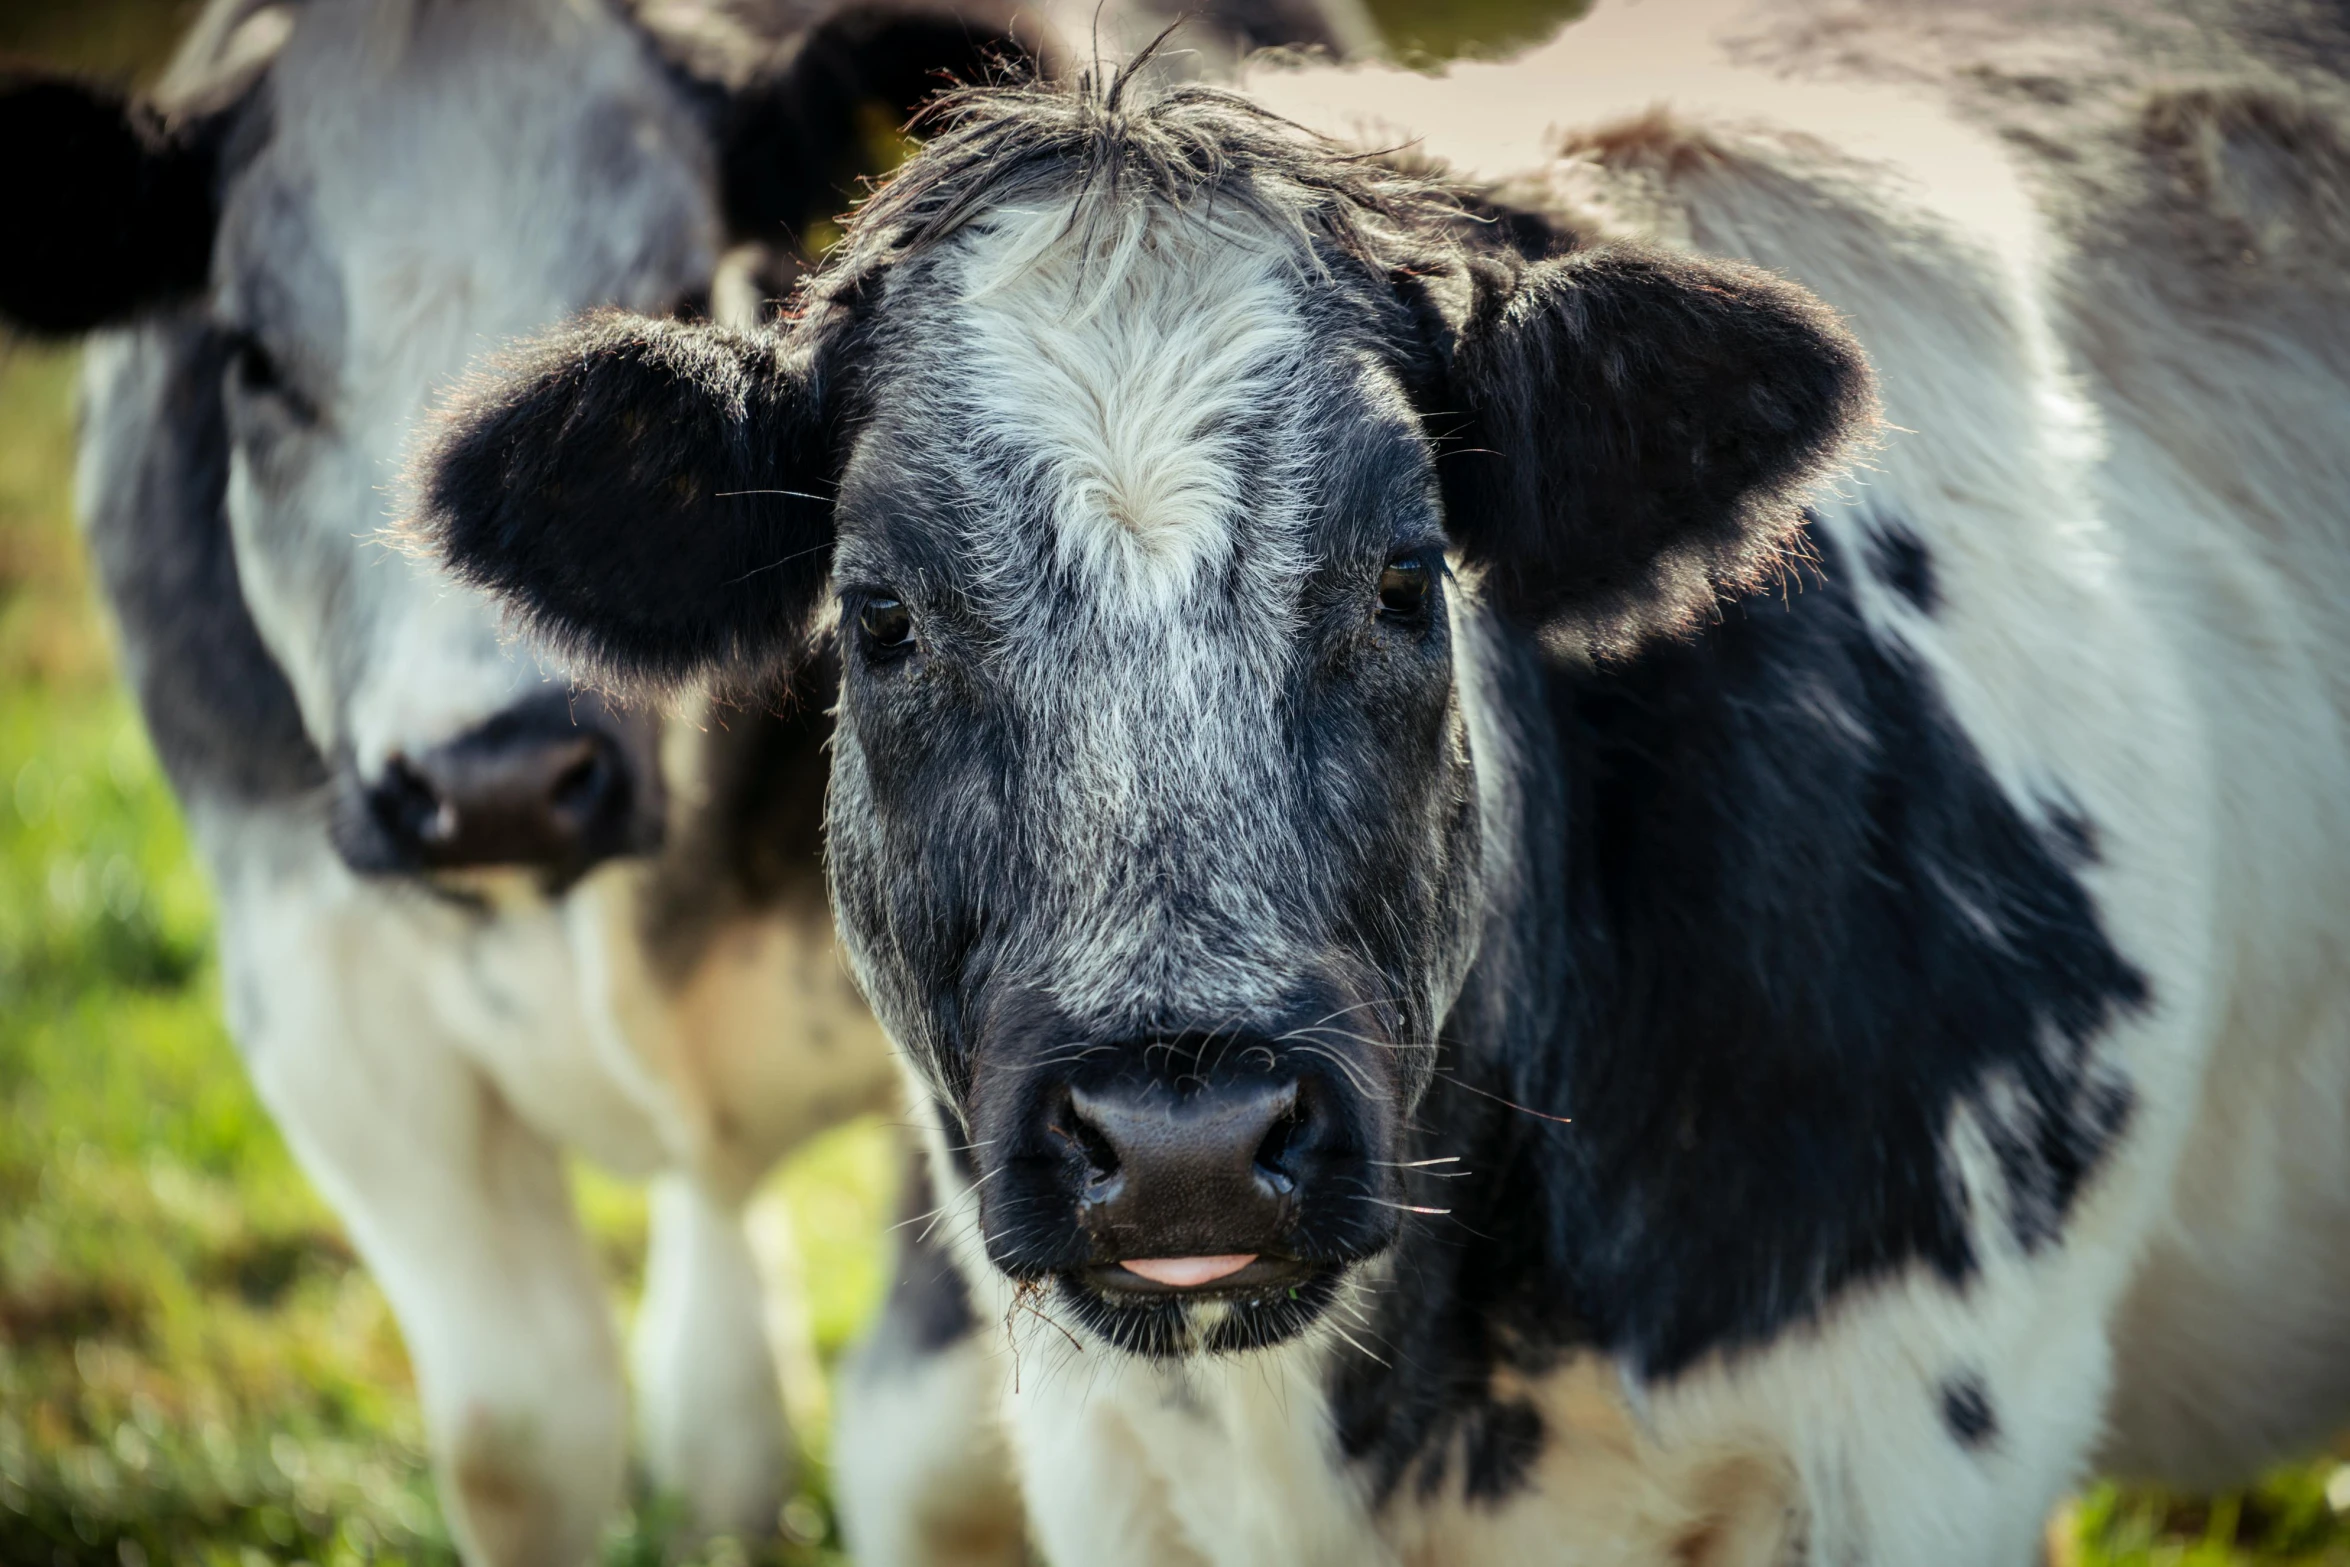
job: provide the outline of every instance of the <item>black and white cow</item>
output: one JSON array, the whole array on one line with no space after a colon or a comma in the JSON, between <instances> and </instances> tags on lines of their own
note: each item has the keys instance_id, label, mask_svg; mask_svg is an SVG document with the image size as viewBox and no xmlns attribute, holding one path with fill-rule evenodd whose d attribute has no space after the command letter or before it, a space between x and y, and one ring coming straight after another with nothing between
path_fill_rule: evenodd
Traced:
<instances>
[{"instance_id":1,"label":"black and white cow","mask_svg":"<svg viewBox=\"0 0 2350 1567\"><path fill-rule=\"evenodd\" d=\"M2049 1504L2100 1458L2208 1476L2312 1439L2350 1410L2350 513L2350 253L2343 118L2282 88L2168 96L2074 147L2106 204L2048 220L1998 146L1914 94L1655 64L1705 44L1710 16L1627 5L1582 26L1545 60L1453 78L1267 76L1257 98L1123 84L978 93L863 211L782 330L750 334L607 314L547 338L464 395L415 481L419 531L559 648L642 690L830 648L840 665L826 849L841 940L932 1124L933 1231L908 1260L867 1396L902 1395L900 1454L981 1438L938 1427L939 1387L995 1388L1037 1545L1055 1563L1991 1564L2029 1560ZM1266 105L1322 122L1590 114L1539 160L1448 178L1305 133Z\"/></svg>"},{"instance_id":2,"label":"black and white cow","mask_svg":"<svg viewBox=\"0 0 2350 1567\"><path fill-rule=\"evenodd\" d=\"M214 0L151 102L21 73L0 84L11 238L0 250L0 318L48 334L91 332L81 489L90 537L146 718L218 890L230 1018L262 1095L390 1296L414 1360L448 1511L469 1561L581 1562L621 1492L625 1397L606 1293L569 1205L564 1151L659 1179L646 1297L633 1341L638 1424L650 1472L713 1530L770 1531L790 1459L753 1256L737 1211L761 1174L794 1142L894 1093L886 1048L833 955L817 857L828 666L770 674L747 707L668 728L575 689L562 667L511 644L493 603L379 540L410 424L482 350L596 304L659 312L756 291L730 246L787 247L797 227L840 210L878 104L894 113L1000 50L1050 41L986 2L783 12L754 29L731 7L540 0ZM1312 29L1314 7L1230 8L1235 41L1350 42Z\"/></svg>"}]
</instances>

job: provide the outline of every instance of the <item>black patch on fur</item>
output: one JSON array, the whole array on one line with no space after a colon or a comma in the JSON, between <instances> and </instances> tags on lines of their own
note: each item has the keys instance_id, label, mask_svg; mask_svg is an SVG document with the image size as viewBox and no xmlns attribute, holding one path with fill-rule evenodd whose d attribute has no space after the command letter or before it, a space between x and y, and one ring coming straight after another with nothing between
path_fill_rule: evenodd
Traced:
<instances>
[{"instance_id":1,"label":"black patch on fur","mask_svg":"<svg viewBox=\"0 0 2350 1567\"><path fill-rule=\"evenodd\" d=\"M108 460L92 465L94 485L84 497L92 555L119 628L125 670L166 773L181 797L253 805L280 802L321 788L328 771L305 730L292 689L260 638L242 596L225 506L229 450L221 386L232 349L222 335L201 325L175 320L140 328L129 344L130 360L107 385L108 407L89 412L85 440L104 432Z\"/></svg>"},{"instance_id":2,"label":"black patch on fur","mask_svg":"<svg viewBox=\"0 0 2350 1567\"><path fill-rule=\"evenodd\" d=\"M1941 1412L1946 1426L1958 1444L1970 1450L1980 1451L1996 1444L2000 1429L1995 1407L1979 1374L1968 1372L1956 1375L1942 1384L1940 1392Z\"/></svg>"},{"instance_id":3,"label":"black patch on fur","mask_svg":"<svg viewBox=\"0 0 2350 1567\"><path fill-rule=\"evenodd\" d=\"M2006 800L1922 667L1868 631L1826 536L1812 531L1826 571L1793 594L1756 594L1691 641L1660 644L1621 666L1521 665L1506 706L1527 722L1533 809L1521 855L1528 899L1490 946L1451 1020L1444 1070L1420 1108L1408 1158L1459 1157L1460 1179L1415 1183L1404 1198L1452 1213L1408 1228L1373 1323L1392 1370L1350 1358L1335 1384L1342 1439L1384 1489L1443 1458L1452 1435L1489 1416L1495 1367L1535 1378L1585 1342L1654 1379L1776 1336L1851 1288L1916 1264L1957 1285L1977 1266L1941 1133L1963 1104L1991 1131L2018 1241L2047 1245L2127 1122L2129 1084L2091 1053L2102 1030L2149 1000L2147 980L2113 948L2075 871L2086 827L2043 831Z\"/></svg>"},{"instance_id":4,"label":"black patch on fur","mask_svg":"<svg viewBox=\"0 0 2350 1567\"><path fill-rule=\"evenodd\" d=\"M1632 669L1557 681L1551 698L1571 800L1568 851L1578 1009L1562 1082L1525 1085L1564 1094L1589 1205L1576 1221L1605 1267L1591 1285L1606 1336L1651 1374L1669 1374L1707 1352L1765 1339L1847 1285L1916 1261L1957 1282L1975 1263L1940 1142L1954 1103L1974 1101L2003 1149L2021 1242L2047 1241L2127 1118L2129 1086L2089 1054L2111 1019L2146 1003L2147 982L2108 941L2087 891L2039 830L2006 799L1923 668L1865 628L1825 533L1812 530L1826 579L1786 598L1758 595L1697 642L1656 647Z\"/></svg>"},{"instance_id":5,"label":"black patch on fur","mask_svg":"<svg viewBox=\"0 0 2350 1567\"><path fill-rule=\"evenodd\" d=\"M1486 1402L1462 1422L1462 1484L1464 1494L1473 1501L1500 1502L1520 1487L1547 1443L1546 1426L1537 1408L1522 1399L1500 1399Z\"/></svg>"},{"instance_id":6,"label":"black patch on fur","mask_svg":"<svg viewBox=\"0 0 2350 1567\"><path fill-rule=\"evenodd\" d=\"M1877 577L1922 614L1933 615L1939 606L1939 587L1931 554L1914 533L1896 523L1872 523L1868 536L1870 564Z\"/></svg>"},{"instance_id":7,"label":"black patch on fur","mask_svg":"<svg viewBox=\"0 0 2350 1567\"><path fill-rule=\"evenodd\" d=\"M0 318L31 332L62 335L83 332L194 293L208 280L215 225L216 124L168 125L149 109L108 90L61 77L0 72L0 148L7 149L7 176L0 183L0 209L9 213L9 238L0 247Z\"/></svg>"},{"instance_id":8,"label":"black patch on fur","mask_svg":"<svg viewBox=\"0 0 2350 1567\"><path fill-rule=\"evenodd\" d=\"M470 385L420 467L421 526L461 577L502 595L551 640L626 676L673 681L714 666L756 670L790 665L828 577L832 531L830 499L809 487L831 471L807 373L786 365L777 341L709 327L603 313L553 332L518 350L500 378Z\"/></svg>"}]
</instances>

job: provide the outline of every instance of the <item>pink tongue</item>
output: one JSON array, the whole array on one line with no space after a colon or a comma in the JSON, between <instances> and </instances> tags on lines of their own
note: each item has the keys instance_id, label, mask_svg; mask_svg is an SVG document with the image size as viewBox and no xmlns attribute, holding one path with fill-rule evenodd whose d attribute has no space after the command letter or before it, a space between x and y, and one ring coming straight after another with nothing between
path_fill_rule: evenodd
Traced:
<instances>
[{"instance_id":1,"label":"pink tongue","mask_svg":"<svg viewBox=\"0 0 2350 1567\"><path fill-rule=\"evenodd\" d=\"M1256 1259L1254 1254L1177 1258L1129 1259L1121 1264L1128 1271L1148 1280L1171 1287L1190 1287L1207 1284L1238 1272Z\"/></svg>"}]
</instances>

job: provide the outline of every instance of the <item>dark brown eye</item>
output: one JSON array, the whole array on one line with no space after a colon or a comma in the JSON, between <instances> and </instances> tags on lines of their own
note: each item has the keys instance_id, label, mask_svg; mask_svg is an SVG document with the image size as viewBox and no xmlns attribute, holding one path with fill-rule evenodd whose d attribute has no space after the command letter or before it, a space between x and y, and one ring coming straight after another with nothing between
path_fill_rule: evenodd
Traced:
<instances>
[{"instance_id":1,"label":"dark brown eye","mask_svg":"<svg viewBox=\"0 0 2350 1567\"><path fill-rule=\"evenodd\" d=\"M1399 558L1388 563L1382 573L1378 585L1380 612L1394 618L1409 618L1419 615L1426 606L1431 573L1426 562L1415 558Z\"/></svg>"},{"instance_id":2,"label":"dark brown eye","mask_svg":"<svg viewBox=\"0 0 2350 1567\"><path fill-rule=\"evenodd\" d=\"M859 613L859 625L871 650L892 651L909 646L913 639L913 625L910 611L902 602L889 598L875 598L865 602Z\"/></svg>"},{"instance_id":3,"label":"dark brown eye","mask_svg":"<svg viewBox=\"0 0 2350 1567\"><path fill-rule=\"evenodd\" d=\"M304 397L279 359L253 335L239 332L232 340L229 372L235 396L247 405L267 404L283 415L306 424L318 422L318 410Z\"/></svg>"},{"instance_id":4,"label":"dark brown eye","mask_svg":"<svg viewBox=\"0 0 2350 1567\"><path fill-rule=\"evenodd\" d=\"M240 389L249 395L273 395L282 393L286 385L285 375L279 363L259 341L249 336L242 336L236 341L233 351L232 366Z\"/></svg>"}]
</instances>

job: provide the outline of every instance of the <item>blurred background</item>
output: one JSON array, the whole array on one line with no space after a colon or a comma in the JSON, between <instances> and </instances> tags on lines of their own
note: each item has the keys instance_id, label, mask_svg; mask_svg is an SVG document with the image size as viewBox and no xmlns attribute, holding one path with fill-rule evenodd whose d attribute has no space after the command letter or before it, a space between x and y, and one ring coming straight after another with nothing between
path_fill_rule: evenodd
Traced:
<instances>
[{"instance_id":1,"label":"blurred background","mask_svg":"<svg viewBox=\"0 0 2350 1567\"><path fill-rule=\"evenodd\" d=\"M206 891L131 705L117 686L71 517L75 352L0 337L0 1567L456 1563L432 1494L407 1365L388 1309L253 1097L220 1019ZM2350 1464L2332 1456L2281 1472L2250 1492L2203 1499L2100 1487L2079 1500L2050 1531L2056 1565L2350 1564ZM896 1162L891 1128L870 1120L831 1133L777 1173L770 1193L790 1215L807 1284L807 1336L828 1372L880 1298ZM196 8L186 0L0 0L0 52L130 82L153 74ZM1580 8L1577 0L1373 0L1371 9L1401 54L1432 66L1462 53L1495 55L1540 39ZM819 1389L792 1411L811 1462L784 1522L795 1539L753 1552L721 1540L695 1562L838 1562L823 1482L824 1410ZM643 1193L581 1167L575 1183L624 1313L641 1285L646 1229ZM607 1538L607 1567L682 1562L662 1501L646 1496Z\"/></svg>"}]
</instances>

